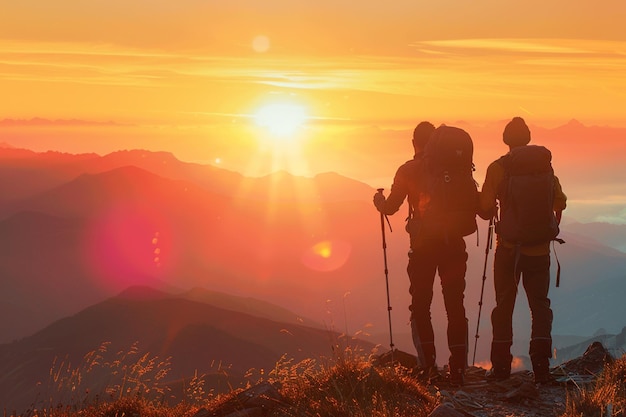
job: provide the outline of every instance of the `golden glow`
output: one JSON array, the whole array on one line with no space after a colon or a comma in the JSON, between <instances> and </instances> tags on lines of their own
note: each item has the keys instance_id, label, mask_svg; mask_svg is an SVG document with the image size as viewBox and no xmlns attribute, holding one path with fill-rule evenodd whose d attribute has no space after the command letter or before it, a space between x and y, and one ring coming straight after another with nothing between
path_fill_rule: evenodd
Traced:
<instances>
[{"instance_id":1,"label":"golden glow","mask_svg":"<svg viewBox=\"0 0 626 417\"><path fill-rule=\"evenodd\" d=\"M263 176L281 169L302 177L332 171L376 186L389 185L397 162L412 151L406 139L419 118L438 124L462 120L474 126L470 132L477 143L477 173L483 173L500 148L501 127L496 126L515 115L527 116L530 124L555 129L574 118L588 126L626 127L626 41L622 28L626 1L610 0L602 4L614 13L598 13L594 2L570 2L567 7L524 2L515 7L491 0L488 15L472 3L461 3L453 16L440 4L404 1L361 8L342 7L332 2L281 2L279 6L251 0L231 2L154 2L149 9L138 3L116 0L104 2L56 2L54 8L32 2L6 2L0 14L0 91L7 100L0 100L0 141L38 151L104 154L122 149L143 149L170 152L186 162L209 163L250 176ZM623 136L602 138L597 147L564 147L568 157L556 162L571 168L586 162L587 151L597 149L595 161L617 158L624 146ZM600 193L597 186L582 194L568 192L573 200L590 202L571 206L572 211L598 207L607 195L623 196L623 185L615 180ZM416 25L415 16L431 16ZM533 129L533 135L541 141L542 132ZM607 207L619 207L619 202L602 204Z\"/></svg>"},{"instance_id":2,"label":"golden glow","mask_svg":"<svg viewBox=\"0 0 626 417\"><path fill-rule=\"evenodd\" d=\"M512 364L511 365L512 371L517 371L525 369L524 362L522 358L520 357L514 356L512 360ZM476 363L475 362L475 366L480 368L489 369L492 367L492 363L488 360L483 360L485 361L480 361Z\"/></svg>"},{"instance_id":3,"label":"golden glow","mask_svg":"<svg viewBox=\"0 0 626 417\"><path fill-rule=\"evenodd\" d=\"M512 371L523 370L524 368L524 363L522 358L520 357L514 356L511 365Z\"/></svg>"},{"instance_id":4,"label":"golden glow","mask_svg":"<svg viewBox=\"0 0 626 417\"><path fill-rule=\"evenodd\" d=\"M303 106L291 103L273 103L264 106L259 109L254 116L256 124L261 127L266 128L273 137L283 140L283 139L290 140L294 138L296 133L304 124L307 118L306 111Z\"/></svg>"}]
</instances>

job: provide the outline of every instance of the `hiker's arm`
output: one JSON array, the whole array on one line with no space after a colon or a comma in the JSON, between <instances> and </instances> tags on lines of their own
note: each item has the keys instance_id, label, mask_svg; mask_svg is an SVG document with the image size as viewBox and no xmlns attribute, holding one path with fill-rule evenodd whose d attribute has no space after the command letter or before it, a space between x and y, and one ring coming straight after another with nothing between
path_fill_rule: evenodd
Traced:
<instances>
[{"instance_id":1,"label":"hiker's arm","mask_svg":"<svg viewBox=\"0 0 626 417\"><path fill-rule=\"evenodd\" d=\"M503 178L504 173L502 167L494 161L487 169L486 177L479 195L479 205L478 214L483 220L488 220L494 217L497 212L497 204L496 200L498 187Z\"/></svg>"},{"instance_id":2,"label":"hiker's arm","mask_svg":"<svg viewBox=\"0 0 626 417\"><path fill-rule=\"evenodd\" d=\"M374 204L380 212L387 215L391 215L397 212L408 194L408 180L404 166L401 166L396 173L389 196L384 200L380 197L380 193L374 196Z\"/></svg>"},{"instance_id":3,"label":"hiker's arm","mask_svg":"<svg viewBox=\"0 0 626 417\"><path fill-rule=\"evenodd\" d=\"M563 191L557 176L555 176L554 187L554 195L555 195L553 208L554 208L555 215L557 219L558 223L560 223L562 212L566 207L567 198Z\"/></svg>"}]
</instances>

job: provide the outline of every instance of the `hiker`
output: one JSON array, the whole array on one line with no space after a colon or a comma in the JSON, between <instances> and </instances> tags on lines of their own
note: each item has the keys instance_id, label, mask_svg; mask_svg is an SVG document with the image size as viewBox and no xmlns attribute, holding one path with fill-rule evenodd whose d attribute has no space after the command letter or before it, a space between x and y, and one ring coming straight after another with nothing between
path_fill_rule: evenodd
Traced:
<instances>
[{"instance_id":1,"label":"hiker","mask_svg":"<svg viewBox=\"0 0 626 417\"><path fill-rule=\"evenodd\" d=\"M506 126L503 132L503 141L509 148L509 153L489 164L479 198L480 203L479 216L486 220L496 218L496 228L497 242L494 259L494 280L496 303L491 315L493 337L490 355L492 366L486 375L489 379L504 380L510 376L512 356L510 351L513 339L512 319L519 282L523 282L531 314L531 337L529 349L535 382L539 384L548 383L553 380L549 370L549 361L552 355L551 331L553 316L548 295L550 280L550 242L556 238L562 212L566 207L566 197L557 178L552 172L550 152L542 146L528 145L531 139L530 131L522 117L514 117Z\"/></svg>"},{"instance_id":2,"label":"hiker","mask_svg":"<svg viewBox=\"0 0 626 417\"><path fill-rule=\"evenodd\" d=\"M427 144L436 134L436 129L454 133L462 132L472 144L468 134L460 129L443 126L437 129L429 122L425 121L418 124L414 130L412 142L415 154L413 158L399 167L395 175L389 196L385 198L382 192L376 193L372 199L378 211L385 215L396 214L406 197L409 205L409 215L407 227L410 237L407 271L410 283L409 291L411 296L410 319L413 342L417 352L418 374L429 381L439 376L436 360L435 342L430 309L433 296L433 287L435 276L438 270L440 276L445 306L448 318L447 339L450 352L449 363L449 378L451 384L462 385L467 364L467 343L468 325L464 305L465 276L468 257L465 242L461 234L450 233L445 235L428 234L424 232L429 224L423 213L424 206L428 203L424 180L425 152ZM478 191L472 178L476 200L471 215L474 231L476 226L475 219L478 201ZM433 220L431 229L438 227Z\"/></svg>"}]
</instances>

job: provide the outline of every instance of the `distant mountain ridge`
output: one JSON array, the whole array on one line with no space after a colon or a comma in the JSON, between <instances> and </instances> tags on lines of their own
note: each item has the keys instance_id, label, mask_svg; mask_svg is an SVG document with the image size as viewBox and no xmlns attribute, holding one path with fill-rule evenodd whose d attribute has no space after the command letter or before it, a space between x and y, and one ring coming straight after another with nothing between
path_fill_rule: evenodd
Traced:
<instances>
[{"instance_id":1,"label":"distant mountain ridge","mask_svg":"<svg viewBox=\"0 0 626 417\"><path fill-rule=\"evenodd\" d=\"M141 150L118 151L102 156L94 154L83 154L75 155L56 152L39 153L23 149L9 148L0 148L0 189L5 200L23 199L68 182L84 174L98 174L129 166L140 168L154 174L176 179L185 179L199 184L205 188L228 191L242 180L242 175L208 166L181 162L168 152L153 152Z\"/></svg>"},{"instance_id":2,"label":"distant mountain ridge","mask_svg":"<svg viewBox=\"0 0 626 417\"><path fill-rule=\"evenodd\" d=\"M557 350L555 363L560 364L574 358L580 357L591 344L595 342L599 342L612 354L614 358L619 358L626 354L626 326L619 333L615 334L602 333L580 342Z\"/></svg>"},{"instance_id":3,"label":"distant mountain ridge","mask_svg":"<svg viewBox=\"0 0 626 417\"><path fill-rule=\"evenodd\" d=\"M201 302L225 309L252 315L258 317L278 322L293 324L303 325L314 328L323 328L320 322L298 315L286 309L267 302L250 297L239 297L221 292L214 291L199 287L195 287L185 292L178 294L179 297L192 301L196 301Z\"/></svg>"},{"instance_id":4,"label":"distant mountain ridge","mask_svg":"<svg viewBox=\"0 0 626 417\"><path fill-rule=\"evenodd\" d=\"M562 227L563 229L581 236L585 236L594 240L600 244L610 246L622 252L626 253L626 225L622 224L614 224L594 222L594 223L577 223L570 223Z\"/></svg>"},{"instance_id":5,"label":"distant mountain ridge","mask_svg":"<svg viewBox=\"0 0 626 417\"><path fill-rule=\"evenodd\" d=\"M0 195L12 197L0 202L0 273L4 278L0 283L0 308L4 316L14 320L0 322L0 342L8 342L28 336L57 319L66 317L116 294L131 285L155 286L160 289L178 288L182 293L198 286L229 294L260 299L293 311L315 323L353 333L373 327L379 335L387 332L387 313L382 256L380 219L371 202L373 187L331 172L308 179L281 172L259 178L249 178L217 168L179 162L171 154L142 151L124 151L105 156L40 154L27 151L17 160L0 151ZM613 331L624 326L625 306L620 302L608 308L605 303L624 290L625 255L602 244L573 234L556 250L563 268L561 289L551 290L555 312L555 332L588 336L602 326ZM390 218L394 231L386 236L394 330L407 331L408 291L406 273L407 236L404 230L403 214ZM475 236L467 239L469 256L466 297L469 320L475 320L485 249L477 246ZM435 326L445 326L445 314L437 293L432 307ZM594 288L603 289L602 297L589 297L584 310L572 300L576 294L592 294ZM488 312L493 303L491 277L487 279L484 310ZM486 224L479 223L481 247ZM527 326L527 318L521 317L519 326ZM486 313L483 326L489 325Z\"/></svg>"},{"instance_id":6,"label":"distant mountain ridge","mask_svg":"<svg viewBox=\"0 0 626 417\"><path fill-rule=\"evenodd\" d=\"M264 268L272 258L289 254L296 248L301 252L285 264L272 265L280 280L262 289L267 295L279 287L282 293L292 287L284 271L298 264L308 242L336 230L340 233L361 234L360 228L349 224L335 227L336 214L326 218L316 213L343 213L363 210L346 208L365 204L356 200L370 194L371 187L333 174L321 174L314 179L295 177L281 173L257 179L247 179L219 169L182 163L171 159L171 154L130 151L99 157L80 155L74 161L71 156L24 151L17 163L0 150L0 184L7 191L1 194L10 197L12 187L28 197L0 202L0 230L6 225L2 239L8 246L0 257L4 262L0 269L9 279L0 284L3 294L14 299L20 293L25 302L15 303L9 300L2 309L17 320L0 325L1 341L26 336L44 321L70 314L69 306L83 308L123 288L127 283L103 283L108 268L127 275L130 283L144 284L167 278L174 286L181 277L191 288L204 279L223 281L228 289ZM56 284L60 288L70 288L69 295L80 291L84 296L67 298L61 293L57 307L52 307L53 300L42 302L45 296L37 296L37 288ZM113 247L106 253L85 242L95 234L125 247ZM17 188L25 174L30 178L48 178L53 182L32 184L28 181ZM34 222L44 222L43 228L51 231L39 235L25 232L32 229ZM301 233L302 216L309 216L312 233ZM309 272L301 271L302 282L316 285ZM274 190L283 190L274 203L267 200ZM159 269L155 269L155 257L151 252L160 249ZM170 166L173 178L163 176L162 166ZM250 236L241 240L237 230L247 230ZM160 235L158 249L151 243L156 233ZM147 165L159 171L159 175L139 167ZM257 242L269 239L261 253ZM48 315L41 315L42 306L51 307ZM25 292L28 287L34 289L31 297ZM40 254L52 254L34 262ZM311 254L321 262L327 262L319 255ZM252 262L240 262L242 254ZM99 259L95 269L93 263L94 256ZM131 260L129 249L136 253ZM32 213L22 217L21 212Z\"/></svg>"},{"instance_id":7,"label":"distant mountain ridge","mask_svg":"<svg viewBox=\"0 0 626 417\"><path fill-rule=\"evenodd\" d=\"M0 147L0 188L3 200L22 199L66 183L83 174L98 174L129 166L133 166L165 178L187 181L216 194L233 195L244 190L248 198L265 198L272 187L290 182L293 177L289 174L279 172L259 178L247 178L237 173L208 165L183 162L177 159L170 152L157 152L142 150L132 150L118 151L102 156L94 154L81 154L75 155L56 152L39 153L22 149ZM342 200L357 198L364 190L372 188L364 184L329 172L316 175L314 179L299 178L299 182L319 183L321 185L316 191L317 195ZM346 189L337 186L350 180L352 186ZM295 194L285 192L282 198L287 198ZM300 194L299 198L311 198Z\"/></svg>"},{"instance_id":8,"label":"distant mountain ridge","mask_svg":"<svg viewBox=\"0 0 626 417\"><path fill-rule=\"evenodd\" d=\"M211 365L220 362L227 371L232 384L240 383L248 369L271 369L284 356L297 361L307 358L332 356L334 343L340 343L344 349L348 345L370 350L374 347L371 343L342 338L335 332L325 329L308 327L294 322L295 314L276 306L249 298L241 298L198 289L179 296L147 287L133 287L115 296L58 321L28 337L10 344L0 345L0 404L7 409L26 409L42 390L55 358L63 358L77 368L82 364L84 356L105 342L110 343L113 349L128 349L137 342L140 351L162 359L171 357L170 382L174 384L181 378L190 378L195 374L211 374L217 372ZM242 313L241 310L253 310L259 315ZM222 389L230 390L230 386L223 384ZM291 323L276 320L283 317ZM200 302L185 297L206 300ZM275 321L261 316L274 317Z\"/></svg>"}]
</instances>

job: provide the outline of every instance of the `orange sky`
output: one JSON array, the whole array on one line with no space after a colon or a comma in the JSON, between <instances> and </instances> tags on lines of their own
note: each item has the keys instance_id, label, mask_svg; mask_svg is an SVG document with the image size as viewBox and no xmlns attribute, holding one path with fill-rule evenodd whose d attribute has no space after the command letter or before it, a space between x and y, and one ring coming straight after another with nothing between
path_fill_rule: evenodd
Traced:
<instances>
[{"instance_id":1,"label":"orange sky","mask_svg":"<svg viewBox=\"0 0 626 417\"><path fill-rule=\"evenodd\" d=\"M0 7L0 142L38 151L89 152L104 154L122 149L167 150L183 161L213 164L254 177L283 168L300 176L332 171L388 190L397 167L412 156L410 133L419 120L450 124L467 122L476 146L476 180L481 183L488 163L507 151L500 139L503 125L514 116L523 116L531 126L534 141L547 143L554 152L554 165L568 198L567 219L626 223L625 153L626 149L626 1L527 0L518 2L497 0L361 0L5 0ZM338 241L324 240L301 258L308 267L321 270L338 268L352 253ZM588 126L621 127L613 137L559 137L544 129L566 125L573 118ZM298 109L303 109L302 123L283 137L276 127L299 118ZM332 249L340 256L315 265L312 260ZM275 103L283 104L281 113L260 117ZM97 227L119 230L114 216ZM103 273L118 272L112 264ZM393 219L402 225L402 214Z\"/></svg>"},{"instance_id":2,"label":"orange sky","mask_svg":"<svg viewBox=\"0 0 626 417\"><path fill-rule=\"evenodd\" d=\"M237 121L263 103L277 97L308 105L311 116L324 120L339 120L382 124L390 120L414 120L417 115L435 119L501 119L520 112L538 120L599 122L625 125L623 110L626 106L626 35L623 29L626 5L622 0L605 1L601 6L557 0L549 3L533 1L513 5L495 1L460 2L444 1L426 5L411 0L367 4L351 1L296 2L288 0L181 1L98 1L62 0L51 3L29 0L4 4L0 20L0 108L1 118L72 118L127 123L187 125Z\"/></svg>"},{"instance_id":3,"label":"orange sky","mask_svg":"<svg viewBox=\"0 0 626 417\"><path fill-rule=\"evenodd\" d=\"M461 120L479 124L502 121L519 114L535 125L554 128L574 118L588 125L626 126L626 30L626 1L610 0L601 3L535 0L513 3L494 0L418 2L413 0L387 2L263 0L107 1L60 0L52 2L28 0L3 3L0 24L0 141L31 149L107 153L118 149L135 148L171 151L181 160L217 164L252 176L284 168L301 175L346 167L343 157L359 136L376 151L385 140L405 140L417 120L451 124ZM300 107L305 113L303 125L291 135L293 141L278 140L268 129L255 123L255 115L263 107L276 102ZM33 117L56 122L34 126Z\"/></svg>"}]
</instances>

